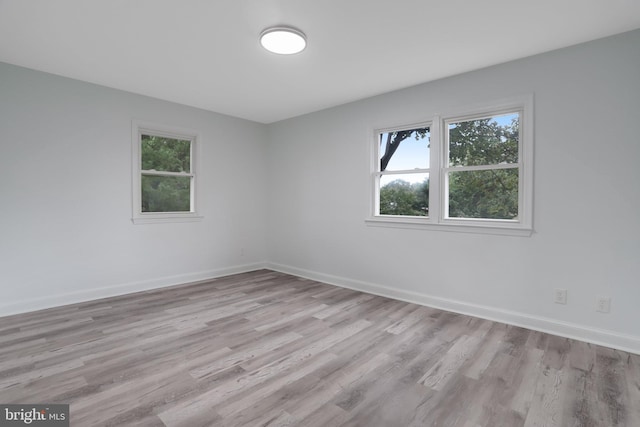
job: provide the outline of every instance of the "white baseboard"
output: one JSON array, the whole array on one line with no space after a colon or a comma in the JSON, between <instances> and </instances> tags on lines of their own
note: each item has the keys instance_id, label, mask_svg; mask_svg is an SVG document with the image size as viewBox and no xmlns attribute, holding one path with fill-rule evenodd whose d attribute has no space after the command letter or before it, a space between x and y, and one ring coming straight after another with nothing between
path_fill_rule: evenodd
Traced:
<instances>
[{"instance_id":1,"label":"white baseboard","mask_svg":"<svg viewBox=\"0 0 640 427\"><path fill-rule=\"evenodd\" d=\"M263 269L267 265L263 262L259 262L194 273L163 277L143 281L133 282L104 287L48 296L32 298L0 305L0 316L5 316L72 304L137 292L196 282L209 280L225 276Z\"/></svg>"},{"instance_id":2,"label":"white baseboard","mask_svg":"<svg viewBox=\"0 0 640 427\"><path fill-rule=\"evenodd\" d=\"M359 291L449 311L522 327L529 329L578 340L630 352L636 354L640 354L640 337L622 334L613 331L593 328L577 324L569 323L543 317L448 299L436 297L414 292L390 288L385 286L317 272L275 263L268 262L265 267L272 270Z\"/></svg>"},{"instance_id":3,"label":"white baseboard","mask_svg":"<svg viewBox=\"0 0 640 427\"><path fill-rule=\"evenodd\" d=\"M485 306L408 291L390 288L382 285L331 275L270 262L259 262L206 271L158 278L56 295L32 298L0 305L0 316L16 314L143 291L209 280L225 276L253 271L265 268L346 288L471 316L504 323L626 351L640 355L640 337L618 333L614 331L593 328L543 317Z\"/></svg>"}]
</instances>

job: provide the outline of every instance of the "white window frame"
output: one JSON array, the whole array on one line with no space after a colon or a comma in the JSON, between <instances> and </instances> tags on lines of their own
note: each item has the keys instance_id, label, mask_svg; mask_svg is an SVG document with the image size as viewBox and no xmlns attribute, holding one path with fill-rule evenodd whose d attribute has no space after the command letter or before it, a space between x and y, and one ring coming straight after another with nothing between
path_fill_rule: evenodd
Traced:
<instances>
[{"instance_id":1,"label":"white window frame","mask_svg":"<svg viewBox=\"0 0 640 427\"><path fill-rule=\"evenodd\" d=\"M395 216L391 215L380 215L380 195L379 188L381 176L416 174L428 173L431 178L432 163L426 168L417 168L409 170L395 170L379 171L381 147L379 136L383 133L387 133L411 129L429 128L429 136L431 136L432 121L423 122L407 125L378 129L375 132L376 143L374 145L374 160L375 164L374 179L375 180L374 187L379 190L374 192L374 203L373 208L374 216L388 218L416 218L423 219L428 217ZM428 201L431 205L431 200Z\"/></svg>"},{"instance_id":2,"label":"white window frame","mask_svg":"<svg viewBox=\"0 0 640 427\"><path fill-rule=\"evenodd\" d=\"M519 236L530 236L533 232L533 157L534 151L533 94L483 104L442 114L434 114L431 121L426 120L417 125L413 124L389 127L376 127L373 131L373 145L369 137L371 173L369 213L365 220L368 226L420 229ZM519 171L518 190L518 218L514 220L471 218L448 218L447 171L460 168L448 166L448 123L490 117L515 112L519 113L519 147L517 167ZM379 215L379 200L380 164L379 135L383 132L429 126L431 139L430 147L429 184L429 217L424 217ZM485 168L490 169L502 168L494 165Z\"/></svg>"},{"instance_id":3,"label":"white window frame","mask_svg":"<svg viewBox=\"0 0 640 427\"><path fill-rule=\"evenodd\" d=\"M132 223L137 224L201 221L203 217L197 211L198 196L198 182L197 178L200 143L200 134L196 131L188 129L137 120L132 120ZM142 212L142 197L141 178L143 173L164 176L187 176L191 178L190 212ZM191 152L190 156L191 166L189 173L156 172L145 171L141 170L141 135L151 135L183 140L189 140L191 144Z\"/></svg>"}]
</instances>

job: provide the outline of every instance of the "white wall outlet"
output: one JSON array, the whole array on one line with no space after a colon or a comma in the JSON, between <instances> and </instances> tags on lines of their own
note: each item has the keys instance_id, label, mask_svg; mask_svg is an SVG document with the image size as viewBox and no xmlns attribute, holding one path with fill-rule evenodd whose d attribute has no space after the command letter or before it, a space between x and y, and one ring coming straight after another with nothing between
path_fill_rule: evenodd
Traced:
<instances>
[{"instance_id":1,"label":"white wall outlet","mask_svg":"<svg viewBox=\"0 0 640 427\"><path fill-rule=\"evenodd\" d=\"M568 290L564 289L556 288L554 294L554 302L558 304L567 304L567 291Z\"/></svg>"},{"instance_id":2,"label":"white wall outlet","mask_svg":"<svg viewBox=\"0 0 640 427\"><path fill-rule=\"evenodd\" d=\"M609 297L598 296L597 298L596 307L596 311L604 313L610 313L611 298Z\"/></svg>"}]
</instances>

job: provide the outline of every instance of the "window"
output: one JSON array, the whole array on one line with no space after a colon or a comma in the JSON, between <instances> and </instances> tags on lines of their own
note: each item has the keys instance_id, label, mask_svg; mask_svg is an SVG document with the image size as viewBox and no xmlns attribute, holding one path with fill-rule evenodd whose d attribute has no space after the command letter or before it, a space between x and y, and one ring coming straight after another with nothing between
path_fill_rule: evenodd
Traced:
<instances>
[{"instance_id":1,"label":"window","mask_svg":"<svg viewBox=\"0 0 640 427\"><path fill-rule=\"evenodd\" d=\"M433 118L432 122L376 130L373 154L372 191L372 214L366 222L370 225L419 228L502 234L530 235L532 224L532 97L499 103L486 108L479 108L467 113Z\"/></svg>"},{"instance_id":2,"label":"window","mask_svg":"<svg viewBox=\"0 0 640 427\"><path fill-rule=\"evenodd\" d=\"M447 159L445 169L445 218L467 218L517 220L519 207L518 196L519 166L518 161L520 112L512 112L502 115L460 120L445 120Z\"/></svg>"},{"instance_id":3,"label":"window","mask_svg":"<svg viewBox=\"0 0 640 427\"><path fill-rule=\"evenodd\" d=\"M377 177L379 185L379 202L377 206L379 215L409 216L429 216L429 177L430 165L429 152L430 130L428 123L414 127L386 130L378 133L379 159L379 173Z\"/></svg>"},{"instance_id":4,"label":"window","mask_svg":"<svg viewBox=\"0 0 640 427\"><path fill-rule=\"evenodd\" d=\"M138 223L194 220L200 219L196 211L196 168L198 136L196 132L137 122L133 124L133 222Z\"/></svg>"}]
</instances>

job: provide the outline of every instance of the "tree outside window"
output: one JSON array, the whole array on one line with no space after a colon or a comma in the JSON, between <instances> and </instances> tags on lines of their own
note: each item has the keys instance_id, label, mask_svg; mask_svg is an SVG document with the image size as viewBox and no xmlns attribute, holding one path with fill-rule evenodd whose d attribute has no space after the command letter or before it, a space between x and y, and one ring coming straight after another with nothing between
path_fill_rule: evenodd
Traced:
<instances>
[{"instance_id":1,"label":"tree outside window","mask_svg":"<svg viewBox=\"0 0 640 427\"><path fill-rule=\"evenodd\" d=\"M484 232L525 236L532 233L533 96L525 96L521 98L500 102L480 113L434 118L432 122L377 131L373 172L372 215L366 222L371 225L411 228L434 227L454 231Z\"/></svg>"}]
</instances>

